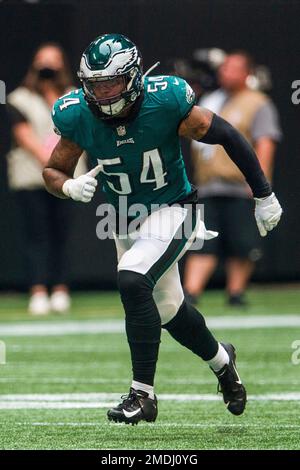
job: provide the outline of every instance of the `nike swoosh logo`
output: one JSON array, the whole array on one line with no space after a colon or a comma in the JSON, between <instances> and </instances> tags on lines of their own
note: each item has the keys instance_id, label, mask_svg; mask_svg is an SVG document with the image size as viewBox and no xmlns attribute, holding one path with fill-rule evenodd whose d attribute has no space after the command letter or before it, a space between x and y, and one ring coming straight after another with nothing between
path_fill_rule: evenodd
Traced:
<instances>
[{"instance_id":1,"label":"nike swoosh logo","mask_svg":"<svg viewBox=\"0 0 300 470\"><path fill-rule=\"evenodd\" d=\"M237 375L238 379L236 382L236 383L241 385L242 383L238 373L234 364L233 362L232 365Z\"/></svg>"},{"instance_id":2,"label":"nike swoosh logo","mask_svg":"<svg viewBox=\"0 0 300 470\"><path fill-rule=\"evenodd\" d=\"M138 408L137 410L130 412L129 412L125 410L123 410L123 412L125 416L125 417L130 418L134 416L140 412L141 410L141 408Z\"/></svg>"}]
</instances>

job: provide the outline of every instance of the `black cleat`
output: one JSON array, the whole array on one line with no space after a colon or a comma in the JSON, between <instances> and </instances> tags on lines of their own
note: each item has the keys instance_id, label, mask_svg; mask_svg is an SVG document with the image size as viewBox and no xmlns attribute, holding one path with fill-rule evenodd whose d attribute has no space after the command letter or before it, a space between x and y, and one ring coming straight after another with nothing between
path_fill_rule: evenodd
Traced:
<instances>
[{"instance_id":1,"label":"black cleat","mask_svg":"<svg viewBox=\"0 0 300 470\"><path fill-rule=\"evenodd\" d=\"M246 404L247 398L246 390L242 384L240 378L236 369L235 360L236 359L235 348L230 344L225 344L221 343L227 352L231 361L227 364L218 372L213 371L217 377L219 382L218 387L218 392L222 392L224 402L230 412L235 415L240 415L244 412Z\"/></svg>"},{"instance_id":2,"label":"black cleat","mask_svg":"<svg viewBox=\"0 0 300 470\"><path fill-rule=\"evenodd\" d=\"M127 424L131 424L133 425L138 424L139 421L144 420L148 422L154 422L156 419L158 411L157 406L157 399L154 395L154 399L150 399L147 392L136 390L130 387L130 391L128 395L123 395L121 398L124 400L114 408L110 409L107 414L109 420L116 422L124 422Z\"/></svg>"}]
</instances>

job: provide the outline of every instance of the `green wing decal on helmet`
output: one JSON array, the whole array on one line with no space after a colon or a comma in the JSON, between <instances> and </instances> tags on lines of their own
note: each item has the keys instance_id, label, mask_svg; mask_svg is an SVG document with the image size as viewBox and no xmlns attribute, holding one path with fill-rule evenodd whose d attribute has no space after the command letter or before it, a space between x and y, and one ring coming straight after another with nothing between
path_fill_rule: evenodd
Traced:
<instances>
[{"instance_id":1,"label":"green wing decal on helmet","mask_svg":"<svg viewBox=\"0 0 300 470\"><path fill-rule=\"evenodd\" d=\"M85 99L90 106L93 112L97 109L97 116L103 119L107 119L117 116L134 103L140 94L143 88L142 59L139 50L133 42L124 36L119 34L106 34L94 40L83 53L80 64L80 68L78 75L81 81Z\"/></svg>"}]
</instances>

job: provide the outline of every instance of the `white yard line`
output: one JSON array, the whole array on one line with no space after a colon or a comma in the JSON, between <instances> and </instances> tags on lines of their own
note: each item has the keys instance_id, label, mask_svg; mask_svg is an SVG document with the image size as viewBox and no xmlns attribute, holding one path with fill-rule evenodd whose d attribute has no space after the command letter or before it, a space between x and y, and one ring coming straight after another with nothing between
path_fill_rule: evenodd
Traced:
<instances>
[{"instance_id":1,"label":"white yard line","mask_svg":"<svg viewBox=\"0 0 300 470\"><path fill-rule=\"evenodd\" d=\"M238 424L230 423L226 424L222 423L180 423L162 422L160 423L151 423L150 427L151 426L157 427L186 428L243 428L276 429L293 429L298 430L300 427L300 425L280 424L268 425L247 423L243 424ZM100 428L108 426L112 426L112 423L107 422L61 422L30 422L17 422L16 424L20 426L55 427L98 427ZM140 423L138 427L149 427L149 423ZM122 423L113 423L115 425L122 425Z\"/></svg>"},{"instance_id":2,"label":"white yard line","mask_svg":"<svg viewBox=\"0 0 300 470\"><path fill-rule=\"evenodd\" d=\"M36 321L31 323L28 322L0 323L0 337L13 336L56 336L86 334L111 333L120 333L124 331L124 321L120 320L96 320L98 321L90 320L78 320L72 321L50 322L46 321L44 322Z\"/></svg>"},{"instance_id":3,"label":"white yard line","mask_svg":"<svg viewBox=\"0 0 300 470\"><path fill-rule=\"evenodd\" d=\"M18 322L4 322L0 323L0 338L11 336L56 336L86 334L93 334L124 333L124 320L70 320L57 322L52 321ZM213 329L240 329L263 328L273 328L296 327L300 327L300 313L293 315L266 315L240 316L208 317L207 322L208 326Z\"/></svg>"},{"instance_id":4,"label":"white yard line","mask_svg":"<svg viewBox=\"0 0 300 470\"><path fill-rule=\"evenodd\" d=\"M4 410L29 409L84 409L97 408L97 409L110 407L116 405L116 402L56 402L30 401L5 402L4 402L0 401L0 410Z\"/></svg>"},{"instance_id":5,"label":"white yard line","mask_svg":"<svg viewBox=\"0 0 300 470\"><path fill-rule=\"evenodd\" d=\"M116 379L112 378L108 379L102 378L88 379L61 377L48 378L44 378L12 377L0 377L0 383L14 383L39 384L102 384L128 384L128 379ZM215 379L210 381L196 382L203 384L208 384L215 383ZM178 382L172 380L166 381L162 380L161 383L173 384ZM182 383L186 384L191 382L182 381ZM296 385L299 384L300 386L300 379ZM286 384L286 380L281 383ZM249 381L246 382L250 383Z\"/></svg>"},{"instance_id":6,"label":"white yard line","mask_svg":"<svg viewBox=\"0 0 300 470\"><path fill-rule=\"evenodd\" d=\"M106 378L88 378L84 379L73 377L72 378L68 377L35 378L21 377L0 377L0 383L16 383L16 382L24 384L77 384L128 384L128 379ZM214 376L210 379L201 379L196 378L190 379L186 378L180 379L168 379L160 378L159 383L169 385L180 385L184 386L191 385L211 385L216 383ZM251 380L247 379L247 385L286 385L287 380L270 379L254 380L256 379ZM290 385L300 386L300 379L296 379L290 380L289 378L288 383Z\"/></svg>"},{"instance_id":7,"label":"white yard line","mask_svg":"<svg viewBox=\"0 0 300 470\"><path fill-rule=\"evenodd\" d=\"M63 394L14 394L0 395L0 409L70 409L101 408L106 408L115 405L120 399L120 395L116 393L65 393ZM211 402L221 401L221 397L214 394L160 394L158 397L160 401L190 402L193 401L213 401ZM300 401L300 392L283 392L281 393L274 393L249 396L249 401Z\"/></svg>"}]
</instances>

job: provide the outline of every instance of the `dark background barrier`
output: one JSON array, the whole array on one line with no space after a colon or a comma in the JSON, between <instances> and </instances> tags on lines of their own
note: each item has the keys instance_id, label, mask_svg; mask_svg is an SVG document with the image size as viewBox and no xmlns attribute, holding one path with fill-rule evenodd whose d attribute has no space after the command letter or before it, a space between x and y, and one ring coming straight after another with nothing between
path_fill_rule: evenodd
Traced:
<instances>
[{"instance_id":1,"label":"dark background barrier","mask_svg":"<svg viewBox=\"0 0 300 470\"><path fill-rule=\"evenodd\" d=\"M5 81L8 93L17 86L24 75L33 52L41 42L52 40L60 42L65 48L69 56L73 70L77 70L82 51L93 38L104 32L119 32L127 35L138 44L143 54L145 69L160 59L161 65L156 73L163 73L169 57L190 57L193 50L200 47L220 47L226 50L241 48L248 50L259 63L267 65L272 72L273 84L271 95L279 109L284 138L278 149L275 168L274 187L284 209L284 217L278 229L269 235L265 248L265 256L258 266L254 279L259 281L300 280L300 252L299 247L300 209L299 160L300 146L299 117L300 106L293 105L291 100L292 90L291 85L294 80L300 79L299 61L300 53L300 2L289 0L140 0L103 0L96 2L42 2L32 5L19 2L4 2L0 4L0 79ZM115 252L112 240L100 241L96 239L96 207L103 199L100 193L90 205L70 204L73 215L73 222L68 248L68 258L72 283L80 287L94 287L105 288L115 286ZM24 287L26 282L21 253L22 236L12 194L7 190L5 154L9 146L9 131L3 105L0 107L0 288Z\"/></svg>"}]
</instances>

